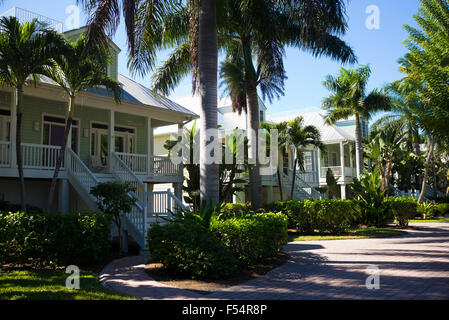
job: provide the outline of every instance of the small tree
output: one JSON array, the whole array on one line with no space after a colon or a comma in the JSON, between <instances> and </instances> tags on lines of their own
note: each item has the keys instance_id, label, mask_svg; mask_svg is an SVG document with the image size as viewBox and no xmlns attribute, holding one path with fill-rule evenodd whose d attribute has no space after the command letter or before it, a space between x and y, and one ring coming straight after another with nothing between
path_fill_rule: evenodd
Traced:
<instances>
[{"instance_id":1,"label":"small tree","mask_svg":"<svg viewBox=\"0 0 449 320\"><path fill-rule=\"evenodd\" d=\"M328 170L326 174L326 181L328 188L327 187L328 198L331 199L333 199L335 195L336 197L337 191L338 183L333 173L333 172L329 167Z\"/></svg>"},{"instance_id":2,"label":"small tree","mask_svg":"<svg viewBox=\"0 0 449 320\"><path fill-rule=\"evenodd\" d=\"M135 188L128 184L123 184L116 182L107 182L105 183L100 183L96 186L91 188L91 193L97 200L97 204L100 211L105 214L110 216L118 229L119 237L119 247L120 255L123 251L122 244L122 217L131 211L137 200L130 194L135 191Z\"/></svg>"}]
</instances>

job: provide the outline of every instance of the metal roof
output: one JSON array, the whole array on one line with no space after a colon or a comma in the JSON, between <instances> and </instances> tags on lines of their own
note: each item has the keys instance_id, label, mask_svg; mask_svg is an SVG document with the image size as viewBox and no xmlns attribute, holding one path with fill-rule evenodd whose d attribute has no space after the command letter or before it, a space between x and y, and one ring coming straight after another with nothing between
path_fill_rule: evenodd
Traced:
<instances>
[{"instance_id":1,"label":"metal roof","mask_svg":"<svg viewBox=\"0 0 449 320\"><path fill-rule=\"evenodd\" d=\"M317 113L297 114L299 115L285 117L273 118L269 119L274 123L278 123L284 121L290 121L299 116L302 116L304 120L304 125L312 125L316 127L320 131L321 137L321 142L342 141L354 141L355 137L349 134L343 130L334 125L328 125L325 121L325 115L315 112Z\"/></svg>"},{"instance_id":2,"label":"metal roof","mask_svg":"<svg viewBox=\"0 0 449 320\"><path fill-rule=\"evenodd\" d=\"M118 80L122 85L122 95L121 100L151 106L182 113L195 117L198 117L198 115L184 107L173 101L160 95L153 94L151 90L134 81L120 74L118 76ZM105 89L100 87L87 89L87 92L98 94L112 98L113 94ZM58 85L50 79L44 76L41 76L40 81L45 84Z\"/></svg>"}]
</instances>

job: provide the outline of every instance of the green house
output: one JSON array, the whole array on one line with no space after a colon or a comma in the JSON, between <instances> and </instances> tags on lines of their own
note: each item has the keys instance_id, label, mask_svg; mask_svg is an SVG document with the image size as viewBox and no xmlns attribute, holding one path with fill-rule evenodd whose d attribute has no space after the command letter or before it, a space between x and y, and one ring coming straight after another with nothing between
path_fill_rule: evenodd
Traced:
<instances>
[{"instance_id":1,"label":"green house","mask_svg":"<svg viewBox=\"0 0 449 320\"><path fill-rule=\"evenodd\" d=\"M199 116L168 99L154 94L148 89L129 78L120 74L118 68L118 56L121 50L111 41L111 59L107 68L109 75L119 81L122 86L121 104L115 104L111 96L103 88L93 88L77 96L71 140L58 181L58 190L52 209L64 213L96 209L95 201L89 193L90 189L99 182L116 181L130 183L136 187L137 205L127 219L126 229L143 248L145 232L151 222L161 215L165 215L177 206L181 206L183 171L167 157L154 155L154 129L175 124L180 127ZM27 204L43 208L45 207L52 177L63 139L68 98L63 90L48 79L43 78L39 84L26 86L23 101L22 148ZM0 87L0 199L13 203L20 203L20 187L18 177L16 153L16 116L14 90L8 87ZM152 192L155 184L174 184L175 194L169 192ZM86 28L82 28L63 33L69 39L76 39ZM16 8L9 13L20 17L32 14L25 10Z\"/></svg>"}]
</instances>

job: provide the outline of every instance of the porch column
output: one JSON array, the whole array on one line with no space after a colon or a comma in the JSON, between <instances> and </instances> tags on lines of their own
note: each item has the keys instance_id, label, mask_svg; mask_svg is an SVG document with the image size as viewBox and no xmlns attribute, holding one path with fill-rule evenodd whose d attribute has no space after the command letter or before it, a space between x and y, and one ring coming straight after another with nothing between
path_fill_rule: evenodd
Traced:
<instances>
[{"instance_id":1,"label":"porch column","mask_svg":"<svg viewBox=\"0 0 449 320\"><path fill-rule=\"evenodd\" d=\"M274 202L274 193L273 182L271 182L270 186L267 188L269 189L268 192L268 204L270 204Z\"/></svg>"},{"instance_id":2,"label":"porch column","mask_svg":"<svg viewBox=\"0 0 449 320\"><path fill-rule=\"evenodd\" d=\"M183 197L182 196L183 192L182 189L184 181L184 167L182 163L179 166L178 179L179 177L180 182L176 183L175 186L175 196L182 201L183 201ZM178 124L178 132L182 131L183 129L183 124ZM178 152L178 157L182 158L182 147ZM182 136L177 138L180 143L182 143Z\"/></svg>"},{"instance_id":3,"label":"porch column","mask_svg":"<svg viewBox=\"0 0 449 320\"><path fill-rule=\"evenodd\" d=\"M58 210L63 214L67 214L69 211L69 187L68 180L66 179L62 179L58 180L59 187L58 185L59 192L58 199Z\"/></svg>"},{"instance_id":4,"label":"porch column","mask_svg":"<svg viewBox=\"0 0 449 320\"><path fill-rule=\"evenodd\" d=\"M341 180L344 185L345 182L345 165L344 150L344 146L343 142L340 142L340 151L341 171L342 169L341 176Z\"/></svg>"},{"instance_id":5,"label":"porch column","mask_svg":"<svg viewBox=\"0 0 449 320\"><path fill-rule=\"evenodd\" d=\"M319 179L318 183L320 184L321 178L322 180L321 173L321 151L322 150L318 149L317 154L317 163L318 179Z\"/></svg>"},{"instance_id":6,"label":"porch column","mask_svg":"<svg viewBox=\"0 0 449 320\"><path fill-rule=\"evenodd\" d=\"M352 155L353 148L352 144L349 144L349 151L350 165L352 177L354 176L353 173L354 173L353 158L353 153Z\"/></svg>"},{"instance_id":7,"label":"porch column","mask_svg":"<svg viewBox=\"0 0 449 320\"><path fill-rule=\"evenodd\" d=\"M346 184L342 184L344 185L341 185L341 198L342 200L346 200Z\"/></svg>"},{"instance_id":8,"label":"porch column","mask_svg":"<svg viewBox=\"0 0 449 320\"><path fill-rule=\"evenodd\" d=\"M10 109L11 115L10 136L10 149L11 168L16 169L17 167L16 145L16 136L17 120L17 116L16 99L17 99L15 90L13 90L11 97L11 105Z\"/></svg>"},{"instance_id":9,"label":"porch column","mask_svg":"<svg viewBox=\"0 0 449 320\"><path fill-rule=\"evenodd\" d=\"M112 163L112 155L115 150L115 112L111 109L109 113L109 117L108 134L109 140L108 147L109 145L108 156L108 160L109 172L113 172Z\"/></svg>"},{"instance_id":10,"label":"porch column","mask_svg":"<svg viewBox=\"0 0 449 320\"><path fill-rule=\"evenodd\" d=\"M152 173L153 164L154 148L154 131L152 125L152 119L149 117L147 117L147 174L149 177Z\"/></svg>"}]
</instances>

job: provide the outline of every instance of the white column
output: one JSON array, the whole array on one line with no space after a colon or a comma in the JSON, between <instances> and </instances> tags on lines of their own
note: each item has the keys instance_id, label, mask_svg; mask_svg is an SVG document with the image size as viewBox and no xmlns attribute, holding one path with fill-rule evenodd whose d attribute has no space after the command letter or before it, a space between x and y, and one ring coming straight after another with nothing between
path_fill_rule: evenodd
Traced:
<instances>
[{"instance_id":1,"label":"white column","mask_svg":"<svg viewBox=\"0 0 449 320\"><path fill-rule=\"evenodd\" d=\"M322 178L321 175L321 151L322 150L318 149L317 154L317 166L318 174L319 184Z\"/></svg>"},{"instance_id":2,"label":"white column","mask_svg":"<svg viewBox=\"0 0 449 320\"><path fill-rule=\"evenodd\" d=\"M353 161L353 153L352 155L353 149L353 145L351 144L349 144L349 151L350 163L351 173L354 177L353 172L354 172L353 168L354 170Z\"/></svg>"},{"instance_id":3,"label":"white column","mask_svg":"<svg viewBox=\"0 0 449 320\"><path fill-rule=\"evenodd\" d=\"M346 200L346 185L344 184L342 185L341 186L341 198L342 200Z\"/></svg>"},{"instance_id":4,"label":"white column","mask_svg":"<svg viewBox=\"0 0 449 320\"><path fill-rule=\"evenodd\" d=\"M341 168L342 172L341 179L344 184L345 178L345 165L344 150L344 146L343 142L340 142L340 154Z\"/></svg>"},{"instance_id":5,"label":"white column","mask_svg":"<svg viewBox=\"0 0 449 320\"><path fill-rule=\"evenodd\" d=\"M108 153L108 161L109 171L112 172L112 155L115 150L115 112L112 110L110 110L109 117L109 122L108 129L109 133L108 135L109 139L108 148L109 148Z\"/></svg>"},{"instance_id":6,"label":"white column","mask_svg":"<svg viewBox=\"0 0 449 320\"><path fill-rule=\"evenodd\" d=\"M152 173L153 164L154 146L154 131L152 127L152 119L149 117L147 117L147 174L149 177Z\"/></svg>"},{"instance_id":7,"label":"white column","mask_svg":"<svg viewBox=\"0 0 449 320\"><path fill-rule=\"evenodd\" d=\"M179 170L178 175L180 182L176 183L175 186L175 196L182 201L183 199L182 195L183 193L182 189L184 181L184 168L183 164L180 164L179 166ZM183 124L178 124L178 132L182 132L183 128ZM182 150L181 148L178 152L178 157L182 157ZM178 142L180 138L181 140L181 137L178 137Z\"/></svg>"},{"instance_id":8,"label":"white column","mask_svg":"<svg viewBox=\"0 0 449 320\"><path fill-rule=\"evenodd\" d=\"M58 200L58 209L61 213L66 214L69 212L69 189L68 180L66 179L60 179L58 182L59 191Z\"/></svg>"},{"instance_id":9,"label":"white column","mask_svg":"<svg viewBox=\"0 0 449 320\"><path fill-rule=\"evenodd\" d=\"M10 109L11 115L10 136L11 142L10 140L11 146L11 168L15 169L16 168L17 168L16 145L16 138L17 118L17 114L16 101L17 99L15 90L14 89L11 95L11 105Z\"/></svg>"}]
</instances>

